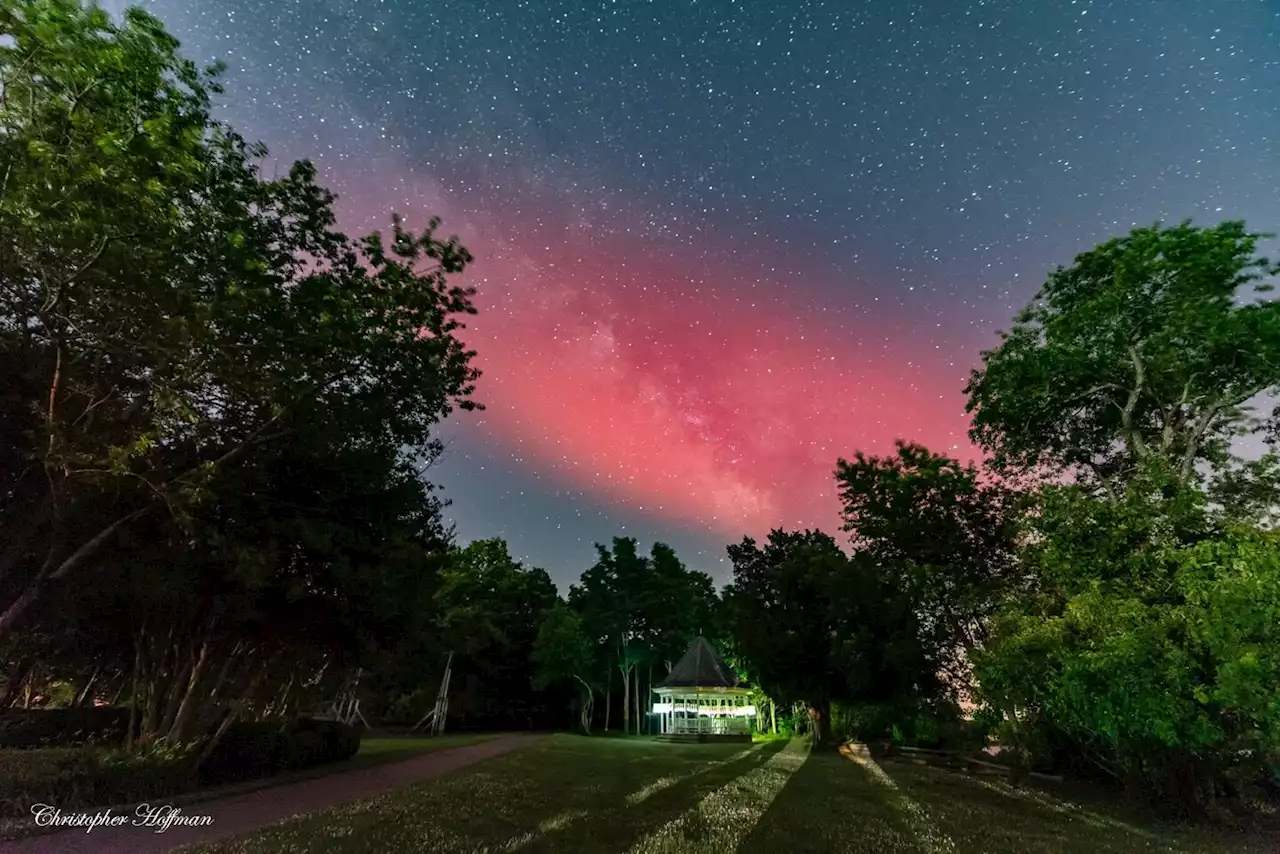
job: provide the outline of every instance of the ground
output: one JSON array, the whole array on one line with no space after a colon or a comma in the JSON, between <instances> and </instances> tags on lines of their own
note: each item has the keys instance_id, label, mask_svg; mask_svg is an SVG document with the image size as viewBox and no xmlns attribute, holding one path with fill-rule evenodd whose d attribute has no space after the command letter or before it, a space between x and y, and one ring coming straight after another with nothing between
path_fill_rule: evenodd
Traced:
<instances>
[{"instance_id":1,"label":"ground","mask_svg":"<svg viewBox=\"0 0 1280 854\"><path fill-rule=\"evenodd\" d=\"M832 752L811 752L801 740L744 745L667 745L645 740L592 739L559 735L442 777L297 819L238 840L190 849L201 854L274 854L288 852L564 852L741 852L955 852L959 854L1020 854L1165 852L1251 854L1278 850L1274 842L1137 821L1116 809L1080 806L1038 790L1015 790L1002 783L919 766L853 760Z\"/></svg>"},{"instance_id":2,"label":"ground","mask_svg":"<svg viewBox=\"0 0 1280 854\"><path fill-rule=\"evenodd\" d=\"M429 737L411 735L398 737L380 736L365 736L355 757L338 766L327 766L316 770L327 774L335 769L347 770L400 760L428 751L459 747L478 743L496 737L492 734L460 734Z\"/></svg>"},{"instance_id":3,"label":"ground","mask_svg":"<svg viewBox=\"0 0 1280 854\"><path fill-rule=\"evenodd\" d=\"M0 842L0 854L65 854L82 851L98 854L164 854L180 846L242 836L291 818L335 807L455 771L461 767L536 743L538 735L480 736L465 735L436 738L368 738L354 759L303 772L214 789L153 803L153 807L177 807L185 816L204 817L195 825L183 822L158 829L135 820L137 814L132 807L117 807L109 813L124 824L88 830L35 827L31 818L22 820L18 839ZM74 809L62 812L84 814Z\"/></svg>"}]
</instances>

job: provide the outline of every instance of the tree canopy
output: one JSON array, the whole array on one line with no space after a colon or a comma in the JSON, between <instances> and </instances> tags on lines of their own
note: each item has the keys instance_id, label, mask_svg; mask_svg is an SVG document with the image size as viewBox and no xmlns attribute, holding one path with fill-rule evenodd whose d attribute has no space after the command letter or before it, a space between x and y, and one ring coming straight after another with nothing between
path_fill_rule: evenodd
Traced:
<instances>
[{"instance_id":1,"label":"tree canopy","mask_svg":"<svg viewBox=\"0 0 1280 854\"><path fill-rule=\"evenodd\" d=\"M967 388L973 438L1004 469L1081 470L1100 486L1117 490L1117 481L1150 457L1160 458L1183 482L1195 478L1200 462L1220 463L1232 437L1248 425L1246 406L1262 392L1274 391L1280 383L1280 303L1256 298L1269 289L1264 279L1275 267L1255 252L1260 237L1237 221L1217 225L1138 228L1078 256L1072 266L1054 270L1033 302L1020 313L999 346L982 354L982 366L974 371Z\"/></svg>"},{"instance_id":2,"label":"tree canopy","mask_svg":"<svg viewBox=\"0 0 1280 854\"><path fill-rule=\"evenodd\" d=\"M831 536L818 531L789 532L774 529L762 548L749 538L727 548L733 567L733 581L724 593L732 614L738 652L765 692L787 703L805 703L810 709L819 740L828 736L832 701L896 702L937 697L939 691L937 665L921 642L918 620L908 593L866 555L845 556Z\"/></svg>"},{"instance_id":3,"label":"tree canopy","mask_svg":"<svg viewBox=\"0 0 1280 854\"><path fill-rule=\"evenodd\" d=\"M899 440L894 454L878 458L858 452L851 461L837 461L836 478L845 530L855 551L868 557L909 591L929 644L938 659L958 668L957 653L973 649L983 638L986 619L1014 579L1017 567L1018 495L999 482L982 476L976 467L933 452L918 444Z\"/></svg>"},{"instance_id":4,"label":"tree canopy","mask_svg":"<svg viewBox=\"0 0 1280 854\"><path fill-rule=\"evenodd\" d=\"M0 11L0 31L12 41L0 49L0 162L6 164L5 192L0 199L0 361L4 445L13 445L0 480L6 538L0 564L9 583L0 606L0 636L9 631L44 590L80 568L103 544L145 514L165 512L182 521L204 499L217 472L319 420L344 442L429 453L432 427L456 405L469 409L476 372L457 333L473 292L446 282L472 259L456 240L436 237L436 220L417 236L395 221L389 243L376 233L356 242L334 229L333 195L317 184L314 166L297 162L282 179L264 179L257 165L266 149L248 143L209 113L218 68L198 71L153 17L131 8L117 24L104 11L68 0L40 0ZM114 508L92 519L75 511L83 502Z\"/></svg>"}]
</instances>

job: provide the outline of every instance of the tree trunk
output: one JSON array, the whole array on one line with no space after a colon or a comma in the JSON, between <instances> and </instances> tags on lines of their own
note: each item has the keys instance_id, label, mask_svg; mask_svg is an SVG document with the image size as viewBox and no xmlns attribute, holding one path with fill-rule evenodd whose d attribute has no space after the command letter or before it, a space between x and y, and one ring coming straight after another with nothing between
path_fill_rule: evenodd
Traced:
<instances>
[{"instance_id":1,"label":"tree trunk","mask_svg":"<svg viewBox=\"0 0 1280 854\"><path fill-rule=\"evenodd\" d=\"M28 659L16 661L10 668L7 676L5 691L0 697L0 709L12 707L17 701L21 694L28 677L37 664L37 658L33 657Z\"/></svg>"},{"instance_id":2,"label":"tree trunk","mask_svg":"<svg viewBox=\"0 0 1280 854\"><path fill-rule=\"evenodd\" d=\"M178 714L180 706L185 696L183 689L184 682L189 686L191 676L194 672L198 662L191 660L186 661L178 668L177 663L177 655L175 651L175 668L163 694L167 700L163 705L164 710L157 727L157 737L169 739Z\"/></svg>"},{"instance_id":3,"label":"tree trunk","mask_svg":"<svg viewBox=\"0 0 1280 854\"><path fill-rule=\"evenodd\" d=\"M122 528L152 509L148 507L129 514L116 520L84 543L56 567L46 566L23 588L21 593L0 615L0 639L4 639L14 631L20 620L34 603L38 600L47 584L60 579L81 565Z\"/></svg>"},{"instance_id":4,"label":"tree trunk","mask_svg":"<svg viewBox=\"0 0 1280 854\"><path fill-rule=\"evenodd\" d=\"M817 745L826 744L830 738L830 703L826 699L810 704L809 713L813 734L813 743Z\"/></svg>"},{"instance_id":5,"label":"tree trunk","mask_svg":"<svg viewBox=\"0 0 1280 854\"><path fill-rule=\"evenodd\" d=\"M28 674L23 689L23 709L30 709L33 696L33 691L37 676L38 668L33 668Z\"/></svg>"},{"instance_id":6,"label":"tree trunk","mask_svg":"<svg viewBox=\"0 0 1280 854\"><path fill-rule=\"evenodd\" d=\"M85 685L74 701L74 706L79 707L86 705L86 702L92 698L91 692L101 670L100 666L94 669Z\"/></svg>"},{"instance_id":7,"label":"tree trunk","mask_svg":"<svg viewBox=\"0 0 1280 854\"><path fill-rule=\"evenodd\" d=\"M583 693L580 712L580 722L585 735L590 735L590 725L594 693L588 683L579 677L574 677L580 683Z\"/></svg>"},{"instance_id":8,"label":"tree trunk","mask_svg":"<svg viewBox=\"0 0 1280 854\"><path fill-rule=\"evenodd\" d=\"M162 701L167 695L166 686L166 675L171 654L174 656L176 666L176 651L173 640L174 627L171 623L159 662L154 669L146 666L144 679L147 700L140 733L140 740L144 745L152 742L158 734L161 721Z\"/></svg>"},{"instance_id":9,"label":"tree trunk","mask_svg":"<svg viewBox=\"0 0 1280 854\"><path fill-rule=\"evenodd\" d=\"M232 670L237 658L244 649L243 643L237 643L224 660L222 666L207 695L207 702L216 703L219 698L221 690Z\"/></svg>"},{"instance_id":10,"label":"tree trunk","mask_svg":"<svg viewBox=\"0 0 1280 854\"><path fill-rule=\"evenodd\" d=\"M1160 793L1165 803L1172 804L1185 818L1201 822L1211 817L1216 805L1216 777L1211 763L1191 754L1179 752L1156 773L1157 785L1166 790Z\"/></svg>"},{"instance_id":11,"label":"tree trunk","mask_svg":"<svg viewBox=\"0 0 1280 854\"><path fill-rule=\"evenodd\" d=\"M769 700L771 724L771 730L772 734L777 735L778 731L776 712L776 703L771 697Z\"/></svg>"},{"instance_id":12,"label":"tree trunk","mask_svg":"<svg viewBox=\"0 0 1280 854\"><path fill-rule=\"evenodd\" d=\"M296 679L296 672L290 672L289 678L282 690L277 700L273 702L269 709L270 713L284 716L288 709Z\"/></svg>"},{"instance_id":13,"label":"tree trunk","mask_svg":"<svg viewBox=\"0 0 1280 854\"><path fill-rule=\"evenodd\" d=\"M243 695L235 701L209 740L204 746L196 760L194 767L198 770L212 753L231 725L239 716L266 676L267 669L265 667L253 676Z\"/></svg>"},{"instance_id":14,"label":"tree trunk","mask_svg":"<svg viewBox=\"0 0 1280 854\"><path fill-rule=\"evenodd\" d=\"M647 712L651 707L652 693L652 673L653 667L651 661L647 666L644 698L643 705L645 714L643 716L646 734L653 734L648 730L651 723L650 718Z\"/></svg>"},{"instance_id":15,"label":"tree trunk","mask_svg":"<svg viewBox=\"0 0 1280 854\"><path fill-rule=\"evenodd\" d=\"M610 731L611 700L611 681L612 669L611 667L606 670L605 718L604 723L604 730L606 733Z\"/></svg>"},{"instance_id":16,"label":"tree trunk","mask_svg":"<svg viewBox=\"0 0 1280 854\"><path fill-rule=\"evenodd\" d=\"M186 688L167 734L170 740L179 743L183 743L190 738L189 730L195 714L197 691L203 677L203 673L209 659L209 644L207 639L201 646L198 658L190 673Z\"/></svg>"},{"instance_id":17,"label":"tree trunk","mask_svg":"<svg viewBox=\"0 0 1280 854\"><path fill-rule=\"evenodd\" d=\"M140 726L139 705L139 694L142 666L142 651L145 629L141 629L134 633L134 641L135 653L131 679L130 711L126 744L126 749L132 751L137 739L138 731Z\"/></svg>"},{"instance_id":18,"label":"tree trunk","mask_svg":"<svg viewBox=\"0 0 1280 854\"><path fill-rule=\"evenodd\" d=\"M635 689L634 702L636 718L635 721L635 731L638 736L642 734L642 727L643 719L641 709L640 672L638 668L634 668Z\"/></svg>"},{"instance_id":19,"label":"tree trunk","mask_svg":"<svg viewBox=\"0 0 1280 854\"><path fill-rule=\"evenodd\" d=\"M631 698L630 694L631 686L631 669L619 666L620 670L624 689L622 698L623 702L622 707L623 714L622 721L622 731L624 735L630 735L630 714Z\"/></svg>"}]
</instances>

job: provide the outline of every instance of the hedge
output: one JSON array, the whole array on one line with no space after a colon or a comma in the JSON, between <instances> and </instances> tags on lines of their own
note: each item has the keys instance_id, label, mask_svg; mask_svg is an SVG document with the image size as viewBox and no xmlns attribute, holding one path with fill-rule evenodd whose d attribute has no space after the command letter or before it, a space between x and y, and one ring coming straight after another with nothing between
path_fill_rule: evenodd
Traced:
<instances>
[{"instance_id":1,"label":"hedge","mask_svg":"<svg viewBox=\"0 0 1280 854\"><path fill-rule=\"evenodd\" d=\"M64 810L108 807L176 796L198 788L251 780L346 760L355 755L360 745L360 731L338 722L303 719L296 722L239 722L232 724L198 771L192 769L191 754L157 749L132 756L119 749L91 746L0 750L0 816L29 818L31 804L48 802Z\"/></svg>"},{"instance_id":2,"label":"hedge","mask_svg":"<svg viewBox=\"0 0 1280 854\"><path fill-rule=\"evenodd\" d=\"M127 733L130 711L126 707L94 707L90 706L58 709L11 709L0 712L0 748L13 748L66 747L90 743L101 744L123 744Z\"/></svg>"},{"instance_id":3,"label":"hedge","mask_svg":"<svg viewBox=\"0 0 1280 854\"><path fill-rule=\"evenodd\" d=\"M29 818L32 805L40 803L54 805L61 809L96 808L139 802L182 793L194 789L194 780L188 762L145 757L129 758L115 752L89 747L16 750L0 750L0 816Z\"/></svg>"},{"instance_id":4,"label":"hedge","mask_svg":"<svg viewBox=\"0 0 1280 854\"><path fill-rule=\"evenodd\" d=\"M360 745L360 733L355 728L335 721L301 719L290 725L270 721L256 722L239 722L231 726L200 769L200 781L207 785L241 781L342 761L355 755Z\"/></svg>"}]
</instances>

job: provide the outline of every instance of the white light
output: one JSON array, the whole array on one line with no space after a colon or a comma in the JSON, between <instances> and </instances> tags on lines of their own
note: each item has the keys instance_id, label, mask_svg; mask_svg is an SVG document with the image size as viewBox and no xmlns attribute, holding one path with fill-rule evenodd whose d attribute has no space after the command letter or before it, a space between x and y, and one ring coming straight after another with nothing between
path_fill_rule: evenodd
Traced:
<instances>
[{"instance_id":1,"label":"white light","mask_svg":"<svg viewBox=\"0 0 1280 854\"><path fill-rule=\"evenodd\" d=\"M695 705L690 705L666 703L654 703L650 711L655 714L664 714L672 712L695 712L707 717L750 717L756 715L756 708L751 705L735 707L715 707L709 706L700 708Z\"/></svg>"}]
</instances>

